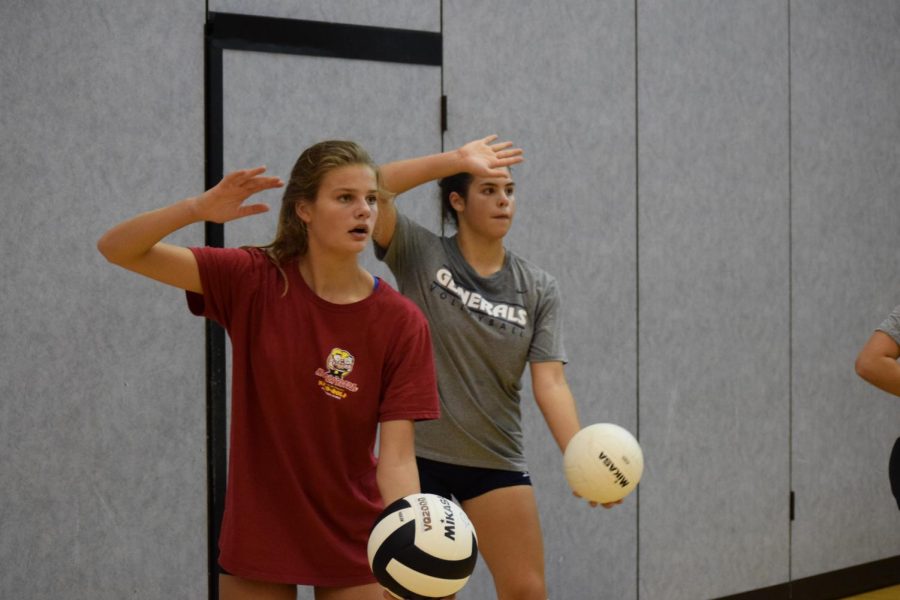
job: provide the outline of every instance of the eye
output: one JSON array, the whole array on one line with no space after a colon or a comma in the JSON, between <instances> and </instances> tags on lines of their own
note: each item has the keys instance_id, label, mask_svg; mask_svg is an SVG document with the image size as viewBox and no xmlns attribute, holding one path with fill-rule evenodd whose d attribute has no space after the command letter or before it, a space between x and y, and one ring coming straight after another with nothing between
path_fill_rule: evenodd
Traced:
<instances>
[{"instance_id":1,"label":"eye","mask_svg":"<svg viewBox=\"0 0 900 600\"><path fill-rule=\"evenodd\" d=\"M373 205L377 204L377 196L375 195L370 195L366 197L366 200L369 205Z\"/></svg>"},{"instance_id":2,"label":"eye","mask_svg":"<svg viewBox=\"0 0 900 600\"><path fill-rule=\"evenodd\" d=\"M483 188L482 193L482 194L486 195L490 195L494 193L494 191L495 191L493 187L486 187L488 188Z\"/></svg>"},{"instance_id":3,"label":"eye","mask_svg":"<svg viewBox=\"0 0 900 600\"><path fill-rule=\"evenodd\" d=\"M343 203L347 203L352 202L353 198L350 194L342 194L338 196L338 200Z\"/></svg>"},{"instance_id":4,"label":"eye","mask_svg":"<svg viewBox=\"0 0 900 600\"><path fill-rule=\"evenodd\" d=\"M506 194L509 198L510 197L514 196L515 190L515 188L514 187L510 187L506 189Z\"/></svg>"}]
</instances>

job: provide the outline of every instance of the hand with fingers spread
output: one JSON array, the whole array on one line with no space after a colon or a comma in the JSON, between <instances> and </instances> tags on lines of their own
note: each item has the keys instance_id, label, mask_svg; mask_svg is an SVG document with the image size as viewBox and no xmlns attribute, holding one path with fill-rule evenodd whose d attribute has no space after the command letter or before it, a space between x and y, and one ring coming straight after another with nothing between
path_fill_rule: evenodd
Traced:
<instances>
[{"instance_id":1,"label":"hand with fingers spread","mask_svg":"<svg viewBox=\"0 0 900 600\"><path fill-rule=\"evenodd\" d=\"M502 176L507 173L502 169L524 161L523 150L519 148L513 148L513 143L509 141L493 143L499 136L491 134L490 136L469 142L458 149L459 155L464 167L462 170L477 176L488 177Z\"/></svg>"},{"instance_id":2,"label":"hand with fingers spread","mask_svg":"<svg viewBox=\"0 0 900 600\"><path fill-rule=\"evenodd\" d=\"M251 196L265 190L281 187L285 184L279 177L262 177L267 168L263 166L257 168L240 170L229 173L215 186L194 199L193 208L198 218L207 221L222 223L268 211L269 207L262 203L244 205L244 201Z\"/></svg>"}]
</instances>

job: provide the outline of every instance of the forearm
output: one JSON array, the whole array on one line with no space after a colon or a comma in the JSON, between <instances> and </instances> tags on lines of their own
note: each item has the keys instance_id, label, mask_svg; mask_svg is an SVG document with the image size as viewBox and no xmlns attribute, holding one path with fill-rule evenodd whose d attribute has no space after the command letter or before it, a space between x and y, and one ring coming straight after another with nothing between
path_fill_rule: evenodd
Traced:
<instances>
[{"instance_id":1,"label":"forearm","mask_svg":"<svg viewBox=\"0 0 900 600\"><path fill-rule=\"evenodd\" d=\"M459 150L455 149L446 152L388 163L380 167L383 185L386 189L395 194L400 194L425 183L455 174L466 169Z\"/></svg>"},{"instance_id":2,"label":"forearm","mask_svg":"<svg viewBox=\"0 0 900 600\"><path fill-rule=\"evenodd\" d=\"M414 456L398 461L392 460L379 460L376 472L376 478L379 489L386 506L398 499L420 491L419 477Z\"/></svg>"},{"instance_id":3,"label":"forearm","mask_svg":"<svg viewBox=\"0 0 900 600\"><path fill-rule=\"evenodd\" d=\"M398 499L420 491L420 486L415 458L414 441L414 429L413 422L409 420L392 420L381 423L380 430L379 458L376 473L376 478L383 500L388 504Z\"/></svg>"},{"instance_id":4,"label":"forearm","mask_svg":"<svg viewBox=\"0 0 900 600\"><path fill-rule=\"evenodd\" d=\"M195 198L187 198L174 204L155 210L146 212L113 227L102 236L97 244L98 249L110 262L121 265L126 265L144 255L168 235L188 225L199 221L194 209Z\"/></svg>"},{"instance_id":5,"label":"forearm","mask_svg":"<svg viewBox=\"0 0 900 600\"><path fill-rule=\"evenodd\" d=\"M859 376L869 383L893 395L900 396L900 364L894 359L888 356L876 356L857 361L856 369Z\"/></svg>"},{"instance_id":6,"label":"forearm","mask_svg":"<svg viewBox=\"0 0 900 600\"><path fill-rule=\"evenodd\" d=\"M900 396L900 365L897 361L900 356L900 345L889 335L883 331L876 329L861 350L856 360L855 367L858 375L871 384L889 393Z\"/></svg>"},{"instance_id":7,"label":"forearm","mask_svg":"<svg viewBox=\"0 0 900 600\"><path fill-rule=\"evenodd\" d=\"M570 440L581 428L575 400L565 379L545 382L535 382L534 389L535 400L560 450L564 452Z\"/></svg>"}]
</instances>

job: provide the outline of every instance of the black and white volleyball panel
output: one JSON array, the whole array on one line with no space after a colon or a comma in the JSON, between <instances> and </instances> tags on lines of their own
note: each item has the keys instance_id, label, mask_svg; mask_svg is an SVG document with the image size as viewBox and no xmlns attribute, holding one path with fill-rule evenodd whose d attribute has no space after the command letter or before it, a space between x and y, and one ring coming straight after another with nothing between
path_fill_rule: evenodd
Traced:
<instances>
[{"instance_id":1,"label":"black and white volleyball panel","mask_svg":"<svg viewBox=\"0 0 900 600\"><path fill-rule=\"evenodd\" d=\"M454 594L466 584L477 562L477 539L474 528L462 509L450 500L433 494L413 494L394 502L381 513L372 529L368 544L368 559L374 575L381 585L398 598L417 600L440 598Z\"/></svg>"}]
</instances>

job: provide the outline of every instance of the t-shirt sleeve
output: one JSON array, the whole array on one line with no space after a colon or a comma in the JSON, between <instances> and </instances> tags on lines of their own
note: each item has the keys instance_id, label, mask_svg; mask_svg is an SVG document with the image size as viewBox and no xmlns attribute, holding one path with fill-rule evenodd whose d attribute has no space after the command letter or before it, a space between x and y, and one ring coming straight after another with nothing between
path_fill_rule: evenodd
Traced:
<instances>
[{"instance_id":1,"label":"t-shirt sleeve","mask_svg":"<svg viewBox=\"0 0 900 600\"><path fill-rule=\"evenodd\" d=\"M426 319L417 308L410 304L407 315L398 327L385 362L381 405L379 417L379 421L400 420L426 420L439 418L440 413L435 370L430 332Z\"/></svg>"},{"instance_id":2,"label":"t-shirt sleeve","mask_svg":"<svg viewBox=\"0 0 900 600\"><path fill-rule=\"evenodd\" d=\"M889 315L876 329L889 335L896 343L900 344L900 305L897 305Z\"/></svg>"},{"instance_id":3,"label":"t-shirt sleeve","mask_svg":"<svg viewBox=\"0 0 900 600\"><path fill-rule=\"evenodd\" d=\"M568 363L564 347L563 336L562 302L556 280L550 277L540 296L535 316L534 331L527 358L531 362L541 362L558 361Z\"/></svg>"},{"instance_id":4,"label":"t-shirt sleeve","mask_svg":"<svg viewBox=\"0 0 900 600\"><path fill-rule=\"evenodd\" d=\"M393 270L399 256L404 256L410 242L407 238L409 219L397 210L394 233L388 247L383 247L373 240L375 255L377 259L384 262Z\"/></svg>"},{"instance_id":5,"label":"t-shirt sleeve","mask_svg":"<svg viewBox=\"0 0 900 600\"><path fill-rule=\"evenodd\" d=\"M206 317L217 322L227 329L230 325L234 312L239 286L246 284L246 278L252 269L253 258L248 250L236 248L195 247L191 249L197 261L203 293L185 292L189 309L194 315Z\"/></svg>"},{"instance_id":6,"label":"t-shirt sleeve","mask_svg":"<svg viewBox=\"0 0 900 600\"><path fill-rule=\"evenodd\" d=\"M375 256L386 264L399 281L408 276L412 276L413 268L417 257L421 255L427 245L441 243L438 236L398 211L397 220L393 237L389 246L385 249L374 242Z\"/></svg>"}]
</instances>

